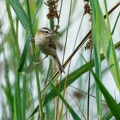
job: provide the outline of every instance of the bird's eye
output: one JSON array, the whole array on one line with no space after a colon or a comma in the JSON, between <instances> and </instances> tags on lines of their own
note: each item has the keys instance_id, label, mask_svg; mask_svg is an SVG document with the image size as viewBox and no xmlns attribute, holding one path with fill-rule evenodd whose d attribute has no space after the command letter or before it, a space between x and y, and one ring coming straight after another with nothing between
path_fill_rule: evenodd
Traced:
<instances>
[{"instance_id":1,"label":"bird's eye","mask_svg":"<svg viewBox=\"0 0 120 120\"><path fill-rule=\"evenodd\" d=\"M45 33L48 33L48 31L45 31Z\"/></svg>"}]
</instances>

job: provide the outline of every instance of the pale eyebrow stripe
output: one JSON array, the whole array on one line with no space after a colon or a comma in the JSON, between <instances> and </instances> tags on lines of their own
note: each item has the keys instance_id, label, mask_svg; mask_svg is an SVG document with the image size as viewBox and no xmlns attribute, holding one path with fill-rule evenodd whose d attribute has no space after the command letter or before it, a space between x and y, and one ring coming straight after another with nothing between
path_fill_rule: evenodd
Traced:
<instances>
[{"instance_id":1,"label":"pale eyebrow stripe","mask_svg":"<svg viewBox=\"0 0 120 120\"><path fill-rule=\"evenodd\" d=\"M46 27L41 28L44 29L48 29L46 30L50 31L50 29Z\"/></svg>"},{"instance_id":2,"label":"pale eyebrow stripe","mask_svg":"<svg viewBox=\"0 0 120 120\"><path fill-rule=\"evenodd\" d=\"M44 31L48 31L49 33L53 33L53 31L48 28L44 27L40 30Z\"/></svg>"},{"instance_id":3,"label":"pale eyebrow stripe","mask_svg":"<svg viewBox=\"0 0 120 120\"><path fill-rule=\"evenodd\" d=\"M50 33L52 32L48 29L44 28L40 29L44 32L48 31L46 32Z\"/></svg>"},{"instance_id":4,"label":"pale eyebrow stripe","mask_svg":"<svg viewBox=\"0 0 120 120\"><path fill-rule=\"evenodd\" d=\"M43 30L51 31L49 28L43 27L42 30L45 31Z\"/></svg>"}]
</instances>

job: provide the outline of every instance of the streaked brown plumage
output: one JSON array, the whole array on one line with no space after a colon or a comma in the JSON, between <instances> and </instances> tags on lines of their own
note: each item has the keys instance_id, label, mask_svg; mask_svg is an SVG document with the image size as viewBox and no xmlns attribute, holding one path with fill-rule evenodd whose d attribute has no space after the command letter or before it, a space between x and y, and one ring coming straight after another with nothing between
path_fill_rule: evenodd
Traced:
<instances>
[{"instance_id":1,"label":"streaked brown plumage","mask_svg":"<svg viewBox=\"0 0 120 120\"><path fill-rule=\"evenodd\" d=\"M56 50L56 45L53 39L53 36L55 36L54 32L48 28L42 28L38 30L35 37L35 44L39 49L40 51L46 55L46 58L49 54L51 56L55 63L57 68L60 73L64 72L65 74L64 69L61 64L57 55Z\"/></svg>"}]
</instances>

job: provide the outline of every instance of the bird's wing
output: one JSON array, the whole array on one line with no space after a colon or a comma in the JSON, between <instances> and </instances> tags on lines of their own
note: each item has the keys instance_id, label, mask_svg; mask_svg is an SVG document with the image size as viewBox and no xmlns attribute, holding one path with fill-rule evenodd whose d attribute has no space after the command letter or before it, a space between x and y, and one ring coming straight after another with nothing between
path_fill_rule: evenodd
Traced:
<instances>
[{"instance_id":1,"label":"bird's wing","mask_svg":"<svg viewBox=\"0 0 120 120\"><path fill-rule=\"evenodd\" d=\"M53 39L51 37L49 40L49 47L50 47L56 50L56 45Z\"/></svg>"}]
</instances>

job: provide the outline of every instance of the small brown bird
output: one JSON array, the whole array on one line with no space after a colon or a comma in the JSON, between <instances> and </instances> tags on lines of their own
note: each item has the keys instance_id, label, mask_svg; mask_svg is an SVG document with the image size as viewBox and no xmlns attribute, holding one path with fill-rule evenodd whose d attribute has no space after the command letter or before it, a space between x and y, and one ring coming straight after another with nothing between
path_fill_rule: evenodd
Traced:
<instances>
[{"instance_id":1,"label":"small brown bird","mask_svg":"<svg viewBox=\"0 0 120 120\"><path fill-rule=\"evenodd\" d=\"M44 59L43 60L47 57L48 57L48 55L52 57L53 61L54 61L58 71L61 73L64 72L65 74L64 69L60 62L56 52L56 45L53 38L55 35L53 31L48 28L44 27L40 29L39 29L36 34L35 37L35 44L39 49L40 51L46 55ZM36 64L37 65L41 63L39 62L38 62L34 64Z\"/></svg>"}]
</instances>

